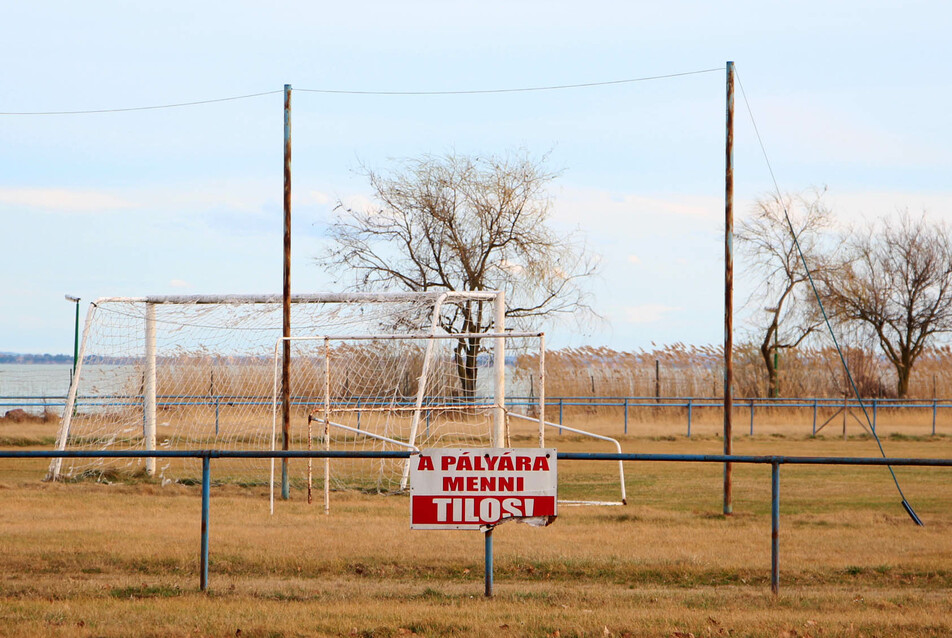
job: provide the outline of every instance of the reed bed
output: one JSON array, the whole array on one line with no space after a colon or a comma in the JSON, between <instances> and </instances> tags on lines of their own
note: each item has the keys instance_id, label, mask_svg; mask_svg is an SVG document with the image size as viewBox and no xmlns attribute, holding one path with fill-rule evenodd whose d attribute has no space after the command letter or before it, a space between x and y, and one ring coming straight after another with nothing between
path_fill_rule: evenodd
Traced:
<instances>
[{"instance_id":1,"label":"reed bed","mask_svg":"<svg viewBox=\"0 0 952 638\"><path fill-rule=\"evenodd\" d=\"M546 353L545 391L548 396L642 397L719 397L723 395L723 349L719 346L696 346L678 343L650 350L620 351L602 347L585 347L554 350ZM781 397L841 397L852 394L837 353L834 348L802 349L783 352L780 356L778 369ZM927 350L917 361L910 383L908 398L925 399L952 397L952 346L943 346ZM885 358L863 349L847 348L843 353L862 398L895 398L895 372ZM750 344L734 347L734 396L767 398L767 375L759 349ZM518 364L519 374L533 376L535 357L525 356ZM538 380L532 380L531 387L538 388Z\"/></svg>"},{"instance_id":2,"label":"reed bed","mask_svg":"<svg viewBox=\"0 0 952 638\"><path fill-rule=\"evenodd\" d=\"M649 350L619 351L603 347L587 347L552 350L546 353L545 392L547 397L671 397L718 398L723 396L723 352L721 346L695 346L678 343ZM159 370L158 395L166 397L238 398L247 397L270 401L274 385L274 370L270 362L229 365L187 361ZM779 358L779 397L840 398L854 395L846 378L837 352L832 348L786 350ZM928 399L952 397L952 346L928 349L918 360L912 375L907 399ZM392 370L372 368L366 375L332 374L330 392L333 397L376 398L381 387L396 391L395 395L411 401L417 392L413 375L391 378ZM888 361L865 349L847 348L844 354L861 398L895 398L895 373ZM741 398L768 398L766 373L759 349L747 343L734 349L734 396ZM290 373L291 395L319 403L324 394L323 367L307 361L293 361ZM539 396L538 355L522 354L509 367L508 396ZM449 365L434 366L439 381L430 383L432 392L458 398L460 394Z\"/></svg>"}]
</instances>

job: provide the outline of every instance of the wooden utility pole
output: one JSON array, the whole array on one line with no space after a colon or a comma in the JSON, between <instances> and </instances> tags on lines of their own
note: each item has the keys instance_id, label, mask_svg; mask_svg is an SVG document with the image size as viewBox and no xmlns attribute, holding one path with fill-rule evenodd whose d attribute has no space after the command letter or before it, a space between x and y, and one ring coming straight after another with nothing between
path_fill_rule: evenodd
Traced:
<instances>
[{"instance_id":1,"label":"wooden utility pole","mask_svg":"<svg viewBox=\"0 0 952 638\"><path fill-rule=\"evenodd\" d=\"M287 83L284 87L284 160L283 169L284 177L283 200L284 215L283 258L283 338L282 383L282 450L289 450L290 436L290 377L289 373L291 352L290 337L290 291L291 221L291 85ZM288 469L288 458L283 458L282 463L282 499L287 500L290 495Z\"/></svg>"},{"instance_id":2,"label":"wooden utility pole","mask_svg":"<svg viewBox=\"0 0 952 638\"><path fill-rule=\"evenodd\" d=\"M725 183L725 296L724 319L724 346L725 368L723 408L724 412L724 455L732 455L732 441L733 339L733 171L733 127L734 105L734 63L728 60L726 82L726 160ZM726 462L724 468L724 491L723 512L726 516L732 514L732 463Z\"/></svg>"}]
</instances>

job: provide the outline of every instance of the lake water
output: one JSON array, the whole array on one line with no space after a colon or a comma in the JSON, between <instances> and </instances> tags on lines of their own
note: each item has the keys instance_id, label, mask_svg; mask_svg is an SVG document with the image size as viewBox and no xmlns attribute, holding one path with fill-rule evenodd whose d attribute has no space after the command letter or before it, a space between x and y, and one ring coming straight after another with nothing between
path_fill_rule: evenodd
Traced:
<instances>
[{"instance_id":1,"label":"lake water","mask_svg":"<svg viewBox=\"0 0 952 638\"><path fill-rule=\"evenodd\" d=\"M72 374L72 364L0 364L0 414L17 407L21 407L29 412L42 413L47 406L55 412L62 408L69 390ZM107 394L119 391L123 383L134 370L131 366L109 366L88 364L83 366L82 377L100 393Z\"/></svg>"},{"instance_id":2,"label":"lake water","mask_svg":"<svg viewBox=\"0 0 952 638\"><path fill-rule=\"evenodd\" d=\"M0 396L5 397L16 396L65 397L68 391L71 379L72 369L72 364L0 364Z\"/></svg>"},{"instance_id":3,"label":"lake water","mask_svg":"<svg viewBox=\"0 0 952 638\"><path fill-rule=\"evenodd\" d=\"M72 364L0 364L0 415L11 409L18 407L34 413L42 413L47 407L54 411L60 411L68 394L72 373ZM121 393L123 386L128 387L126 382L131 374L136 374L134 366L85 364L82 370L85 392L95 388L94 394L110 394ZM529 393L528 387L515 387L528 384L513 384L511 366L506 366L508 396L523 396ZM477 394L488 396L492 394L492 376L481 374Z\"/></svg>"}]
</instances>

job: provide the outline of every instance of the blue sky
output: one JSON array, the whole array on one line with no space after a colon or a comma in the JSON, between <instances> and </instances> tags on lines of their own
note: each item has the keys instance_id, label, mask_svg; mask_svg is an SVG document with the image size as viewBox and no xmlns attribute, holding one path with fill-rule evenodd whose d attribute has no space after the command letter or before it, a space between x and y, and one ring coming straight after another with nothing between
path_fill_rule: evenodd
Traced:
<instances>
[{"instance_id":1,"label":"blue sky","mask_svg":"<svg viewBox=\"0 0 952 638\"><path fill-rule=\"evenodd\" d=\"M587 89L495 95L412 97L328 95L298 89L397 91L491 89L607 81L712 69L734 59L781 187L789 192L827 184L829 203L843 223L908 209L942 220L952 217L951 49L947 33L952 8L944 2L557 2L354 2L347 3L55 2L8 3L0 27L0 112L106 109L185 102L294 88L293 290L302 294L336 287L312 261L323 245L335 201L360 202L368 188L355 169L428 153L497 153L516 148L550 156L549 166L564 172L553 188L556 227L584 231L591 248L602 256L602 275L593 288L596 309L609 321L586 335L551 325L551 346L593 343L628 349L673 342L718 343L722 338L724 71ZM281 289L282 96L276 95L175 109L71 116L0 116L0 265L0 352L70 352L74 319L66 293L90 300L98 296L277 292ZM735 209L739 219L773 187L738 87L735 146ZM742 304L750 287L740 263L736 304Z\"/></svg>"}]
</instances>

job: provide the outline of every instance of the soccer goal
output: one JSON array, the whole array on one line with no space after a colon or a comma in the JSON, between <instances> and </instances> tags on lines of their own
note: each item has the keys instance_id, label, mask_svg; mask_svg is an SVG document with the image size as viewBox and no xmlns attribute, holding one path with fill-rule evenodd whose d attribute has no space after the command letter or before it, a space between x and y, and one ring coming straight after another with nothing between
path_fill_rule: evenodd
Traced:
<instances>
[{"instance_id":1,"label":"soccer goal","mask_svg":"<svg viewBox=\"0 0 952 638\"><path fill-rule=\"evenodd\" d=\"M226 296L173 296L130 298L102 298L91 304L85 321L77 364L56 442L56 449L117 450L213 449L272 450L274 387L274 345L282 336L282 296ZM484 330L503 331L504 301L502 292L486 291L419 293L329 293L291 296L291 337L314 335L431 334L452 331L454 325L482 326ZM115 476L143 474L167 481L198 480L201 465L192 459L82 459L53 459L47 478L111 480ZM309 413L324 396L323 381L302 351L299 359L295 344L289 359L290 417L289 446L304 450ZM268 460L228 460L216 464L216 479L265 485L269 475ZM340 383L361 396L358 377L345 373ZM414 396L416 378L391 378ZM304 485L303 463L296 463L290 481ZM469 354L485 357L488 342L480 341L479 352Z\"/></svg>"},{"instance_id":2,"label":"soccer goal","mask_svg":"<svg viewBox=\"0 0 952 638\"><path fill-rule=\"evenodd\" d=\"M291 388L293 394L313 397L308 411L306 440L309 450L311 445L339 451L415 450L444 447L506 447L510 445L509 411L506 404L507 385L523 386L528 378L523 363L533 361L532 376L539 380L539 393L530 400L522 399L519 408L532 413L535 430L530 436L541 444L544 424L544 333L525 332L449 333L442 331L418 334L329 335L292 338L297 365L310 367L310 372L299 377L309 387ZM406 459L325 458L321 481L326 509L331 488L381 492L395 492L407 489L409 464ZM278 366L281 356L283 339L274 346L273 446L280 442L278 419ZM313 482L312 462L307 461L308 500Z\"/></svg>"}]
</instances>

